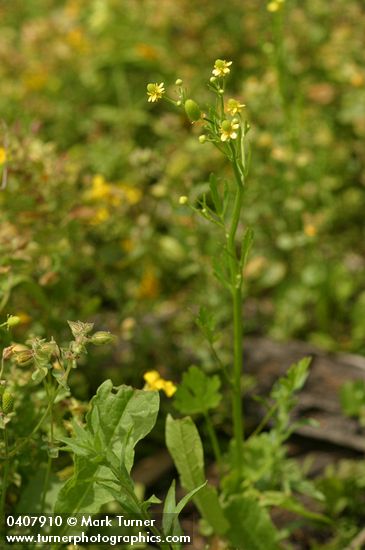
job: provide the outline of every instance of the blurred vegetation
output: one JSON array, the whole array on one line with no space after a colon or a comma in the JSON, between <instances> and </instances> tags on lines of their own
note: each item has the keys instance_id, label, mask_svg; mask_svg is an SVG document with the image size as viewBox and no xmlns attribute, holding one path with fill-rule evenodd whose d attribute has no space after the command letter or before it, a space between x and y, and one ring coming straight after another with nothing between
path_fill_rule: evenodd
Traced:
<instances>
[{"instance_id":1,"label":"blurred vegetation","mask_svg":"<svg viewBox=\"0 0 365 550\"><path fill-rule=\"evenodd\" d=\"M145 94L147 81L173 83L178 78L188 81L194 91L202 88L215 58L232 59L235 68L229 88L247 107L252 127L252 166L246 196L245 222L255 227L254 251L247 266L246 333L265 334L281 339L302 338L331 350L365 351L365 236L363 216L365 209L364 141L365 125L364 9L361 0L288 0L277 12L254 0L202 1L195 5L185 0L67 0L13 1L0 3L1 31L0 54L0 108L2 123L0 133L2 188L0 195L0 312L21 316L22 324L14 330L19 341L26 334L62 337L66 319L94 320L116 333L124 343L115 353L127 377L141 381L141 373L152 364L162 370L183 368L192 348L205 362L209 355L192 323L194 304L201 301L202 288L211 290L203 296L207 306L215 310L223 328L229 315L227 298L218 291L204 257L218 247L210 228L177 202L180 194L195 199L205 190L211 170L226 178L225 167L212 147L198 143L199 128L192 130L181 115L164 108L152 114ZM151 316L166 317L169 322L161 327L150 322Z\"/></svg>"}]
</instances>

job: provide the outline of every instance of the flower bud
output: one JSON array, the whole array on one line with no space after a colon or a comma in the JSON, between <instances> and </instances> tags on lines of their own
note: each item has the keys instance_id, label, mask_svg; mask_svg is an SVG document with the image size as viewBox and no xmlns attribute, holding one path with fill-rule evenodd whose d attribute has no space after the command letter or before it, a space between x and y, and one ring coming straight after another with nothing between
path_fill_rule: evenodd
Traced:
<instances>
[{"instance_id":1,"label":"flower bud","mask_svg":"<svg viewBox=\"0 0 365 550\"><path fill-rule=\"evenodd\" d=\"M197 103L191 99L187 99L185 102L185 110L188 117L191 122L195 122L198 121L201 117L201 111Z\"/></svg>"},{"instance_id":2,"label":"flower bud","mask_svg":"<svg viewBox=\"0 0 365 550\"><path fill-rule=\"evenodd\" d=\"M21 367L24 367L29 365L33 362L34 356L33 351L29 349L27 349L17 352L13 352L16 364Z\"/></svg>"},{"instance_id":3,"label":"flower bud","mask_svg":"<svg viewBox=\"0 0 365 550\"><path fill-rule=\"evenodd\" d=\"M9 328L15 326L20 323L20 317L11 315L12 316L9 316L7 320L7 324Z\"/></svg>"},{"instance_id":4,"label":"flower bud","mask_svg":"<svg viewBox=\"0 0 365 550\"><path fill-rule=\"evenodd\" d=\"M111 343L114 339L114 337L110 332L104 331L99 331L92 335L89 340L92 344L97 345L102 345Z\"/></svg>"},{"instance_id":5,"label":"flower bud","mask_svg":"<svg viewBox=\"0 0 365 550\"><path fill-rule=\"evenodd\" d=\"M10 391L6 389L5 389L3 394L2 397L2 410L4 414L8 414L12 412L14 405L14 398Z\"/></svg>"},{"instance_id":6,"label":"flower bud","mask_svg":"<svg viewBox=\"0 0 365 550\"><path fill-rule=\"evenodd\" d=\"M183 83L182 79L177 79L175 83L177 86L181 86Z\"/></svg>"},{"instance_id":7,"label":"flower bud","mask_svg":"<svg viewBox=\"0 0 365 550\"><path fill-rule=\"evenodd\" d=\"M180 196L179 200L179 204L182 205L183 205L187 204L188 200L188 197L186 196Z\"/></svg>"},{"instance_id":8,"label":"flower bud","mask_svg":"<svg viewBox=\"0 0 365 550\"><path fill-rule=\"evenodd\" d=\"M203 144L205 143L207 138L206 139L206 135L203 134L198 137L200 138L198 138L200 143Z\"/></svg>"}]
</instances>

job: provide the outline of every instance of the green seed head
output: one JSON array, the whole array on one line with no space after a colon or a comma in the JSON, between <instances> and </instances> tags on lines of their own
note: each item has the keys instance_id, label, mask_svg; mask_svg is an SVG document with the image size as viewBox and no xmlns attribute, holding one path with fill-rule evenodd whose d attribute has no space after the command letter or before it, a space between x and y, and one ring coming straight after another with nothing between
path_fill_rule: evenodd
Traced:
<instances>
[{"instance_id":1,"label":"green seed head","mask_svg":"<svg viewBox=\"0 0 365 550\"><path fill-rule=\"evenodd\" d=\"M147 91L151 93L153 93L155 90L155 86L156 88L155 84L151 83L147 84Z\"/></svg>"},{"instance_id":2,"label":"green seed head","mask_svg":"<svg viewBox=\"0 0 365 550\"><path fill-rule=\"evenodd\" d=\"M10 391L6 389L5 389L3 394L2 397L2 410L4 414L8 414L13 411L14 403L14 398Z\"/></svg>"},{"instance_id":3,"label":"green seed head","mask_svg":"<svg viewBox=\"0 0 365 550\"><path fill-rule=\"evenodd\" d=\"M191 122L195 122L201 119L201 111L198 105L195 101L191 99L187 99L185 102L185 110L188 117Z\"/></svg>"},{"instance_id":4,"label":"green seed head","mask_svg":"<svg viewBox=\"0 0 365 550\"><path fill-rule=\"evenodd\" d=\"M111 343L114 339L114 336L109 332L103 331L99 331L90 337L90 342L95 345L102 345Z\"/></svg>"}]
</instances>

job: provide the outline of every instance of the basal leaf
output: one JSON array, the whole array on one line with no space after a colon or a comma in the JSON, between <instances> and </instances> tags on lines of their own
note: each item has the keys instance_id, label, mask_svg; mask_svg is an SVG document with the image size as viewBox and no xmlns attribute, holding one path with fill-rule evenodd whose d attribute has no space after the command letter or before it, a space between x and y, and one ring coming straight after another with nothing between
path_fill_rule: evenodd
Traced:
<instances>
[{"instance_id":1,"label":"basal leaf","mask_svg":"<svg viewBox=\"0 0 365 550\"><path fill-rule=\"evenodd\" d=\"M278 541L278 533L272 522L270 517L266 509L261 507L254 498L241 495L231 499L225 510L226 517L228 518L230 525L229 531L226 534L235 550L279 550L280 548Z\"/></svg>"},{"instance_id":2,"label":"basal leaf","mask_svg":"<svg viewBox=\"0 0 365 550\"><path fill-rule=\"evenodd\" d=\"M204 413L217 407L222 399L219 390L221 384L220 379L217 375L207 376L202 370L195 366L191 366L187 372L183 375L183 379L177 390L174 402L175 407L183 414L193 414Z\"/></svg>"},{"instance_id":3,"label":"basal leaf","mask_svg":"<svg viewBox=\"0 0 365 550\"><path fill-rule=\"evenodd\" d=\"M202 443L197 429L194 423L190 417L175 420L168 414L166 425L166 443L180 476L182 486L188 491L192 491L205 483L204 460ZM204 486L193 499L201 514L214 529L217 534L224 534L229 525L225 517L215 489L211 486Z\"/></svg>"}]
</instances>

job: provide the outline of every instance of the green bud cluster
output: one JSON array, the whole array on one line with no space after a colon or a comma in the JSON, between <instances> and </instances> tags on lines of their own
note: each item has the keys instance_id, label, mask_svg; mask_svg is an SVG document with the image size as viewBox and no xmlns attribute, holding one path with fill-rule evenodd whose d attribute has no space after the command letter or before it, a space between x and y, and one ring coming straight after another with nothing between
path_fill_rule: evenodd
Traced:
<instances>
[{"instance_id":1,"label":"green bud cluster","mask_svg":"<svg viewBox=\"0 0 365 550\"><path fill-rule=\"evenodd\" d=\"M3 393L1 401L2 409L2 410L4 414L8 414L12 412L14 405L14 397L12 393L9 390L5 389Z\"/></svg>"}]
</instances>

